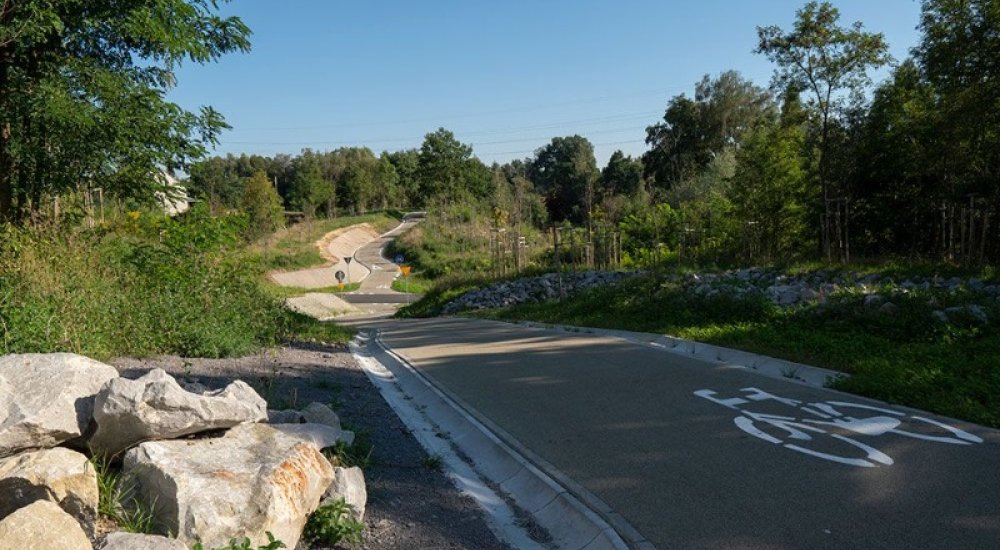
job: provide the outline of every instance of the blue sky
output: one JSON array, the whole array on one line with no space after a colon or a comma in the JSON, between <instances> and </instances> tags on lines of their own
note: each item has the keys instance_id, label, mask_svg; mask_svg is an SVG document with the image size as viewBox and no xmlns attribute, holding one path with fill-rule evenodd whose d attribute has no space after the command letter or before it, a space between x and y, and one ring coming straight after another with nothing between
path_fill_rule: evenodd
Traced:
<instances>
[{"instance_id":1,"label":"blue sky","mask_svg":"<svg viewBox=\"0 0 1000 550\"><path fill-rule=\"evenodd\" d=\"M224 9L243 18L254 32L252 53L228 56L213 65L183 67L171 99L190 109L210 104L224 114L234 129L225 133L216 153L297 153L306 147L324 151L351 145L368 146L376 152L419 147L423 135L443 125L473 147L476 155L487 163L527 157L555 136L581 134L594 143L599 166L618 148L633 156L644 152L645 127L659 120L670 97L691 90L701 76L734 68L761 85L768 85L774 67L754 53L757 25L777 24L787 29L805 0L551 0L489 2L474 0L378 0L349 2L338 0L238 0ZM918 0L837 0L845 24L861 19L868 29L884 33L896 58L901 60L918 41Z\"/></svg>"}]
</instances>

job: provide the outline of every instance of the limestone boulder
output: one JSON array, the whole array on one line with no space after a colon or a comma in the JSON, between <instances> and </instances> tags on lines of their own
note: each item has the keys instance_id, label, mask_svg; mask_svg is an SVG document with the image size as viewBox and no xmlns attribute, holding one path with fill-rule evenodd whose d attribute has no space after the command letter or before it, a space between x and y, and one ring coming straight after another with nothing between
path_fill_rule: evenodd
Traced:
<instances>
[{"instance_id":1,"label":"limestone boulder","mask_svg":"<svg viewBox=\"0 0 1000 550\"><path fill-rule=\"evenodd\" d=\"M337 442L342 441L347 445L353 445L355 436L353 432L323 424L309 423L299 423L297 424L270 424L271 427L285 434L302 441L314 444L317 448L322 449L335 446Z\"/></svg>"},{"instance_id":2,"label":"limestone boulder","mask_svg":"<svg viewBox=\"0 0 1000 550\"><path fill-rule=\"evenodd\" d=\"M106 385L96 396L93 415L97 425L96 431L90 440L91 446L114 456L142 441L169 439L211 430L229 428L245 422L259 422L267 419L266 402L248 385L241 381L234 382L222 390L198 394L184 390L175 379L161 369L154 369L139 379L133 380L118 378Z\"/></svg>"},{"instance_id":3,"label":"limestone boulder","mask_svg":"<svg viewBox=\"0 0 1000 550\"><path fill-rule=\"evenodd\" d=\"M312 402L300 412L305 422L310 423L324 424L341 430L341 423L338 415L328 406L324 404L316 402Z\"/></svg>"},{"instance_id":4,"label":"limestone boulder","mask_svg":"<svg viewBox=\"0 0 1000 550\"><path fill-rule=\"evenodd\" d=\"M78 355L61 353L57 354L20 354L0 357L0 457L10 456L26 449L50 448L72 440L79 440L87 431L91 421L95 396L105 383L118 377L118 371L110 366Z\"/></svg>"},{"instance_id":5,"label":"limestone boulder","mask_svg":"<svg viewBox=\"0 0 1000 550\"><path fill-rule=\"evenodd\" d=\"M138 496L146 502L154 503L157 522L184 543L190 545L200 541L207 548L226 545L231 539L250 538L253 546L267 543L267 531L293 549L297 543L307 518L318 506L321 498L335 477L333 468L315 445L283 433L266 424L241 424L218 438L149 442L144 443L126 452L123 470L135 480Z\"/></svg>"},{"instance_id":6,"label":"limestone boulder","mask_svg":"<svg viewBox=\"0 0 1000 550\"><path fill-rule=\"evenodd\" d=\"M71 550L94 550L87 536L76 520L65 512L55 503L45 500L39 500L9 515L0 522L0 549L48 549Z\"/></svg>"},{"instance_id":7,"label":"limestone boulder","mask_svg":"<svg viewBox=\"0 0 1000 550\"><path fill-rule=\"evenodd\" d=\"M268 409L268 423L273 424L286 424L305 423L306 421L301 411L291 409L283 410L272 410Z\"/></svg>"},{"instance_id":8,"label":"limestone boulder","mask_svg":"<svg viewBox=\"0 0 1000 550\"><path fill-rule=\"evenodd\" d=\"M84 455L64 447L23 453L0 460L0 511L0 519L36 501L43 500L54 502L78 521L88 534L94 534L97 520L98 488L96 472Z\"/></svg>"},{"instance_id":9,"label":"limestone boulder","mask_svg":"<svg viewBox=\"0 0 1000 550\"><path fill-rule=\"evenodd\" d=\"M333 482L325 493L322 501L323 505L342 499L353 507L355 518L363 522L367 499L366 484L363 472L359 467L346 468L336 467Z\"/></svg>"},{"instance_id":10,"label":"limestone boulder","mask_svg":"<svg viewBox=\"0 0 1000 550\"><path fill-rule=\"evenodd\" d=\"M178 540L155 535L140 534L120 532L116 532L108 535L100 547L101 550L188 550L187 546Z\"/></svg>"}]
</instances>

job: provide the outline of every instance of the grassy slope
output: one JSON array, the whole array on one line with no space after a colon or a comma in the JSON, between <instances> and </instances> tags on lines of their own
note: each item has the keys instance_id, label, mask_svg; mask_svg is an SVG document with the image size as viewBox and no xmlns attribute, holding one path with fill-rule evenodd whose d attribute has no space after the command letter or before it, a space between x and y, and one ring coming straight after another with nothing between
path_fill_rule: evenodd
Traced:
<instances>
[{"instance_id":1,"label":"grassy slope","mask_svg":"<svg viewBox=\"0 0 1000 550\"><path fill-rule=\"evenodd\" d=\"M343 217L329 220L321 219L303 222L278 232L260 241L251 247L251 251L260 257L260 265L268 270L295 270L323 265L325 261L315 244L327 234L332 231L346 227L363 223L370 223L381 233L399 224L398 219L382 213L375 213L361 216Z\"/></svg>"},{"instance_id":2,"label":"grassy slope","mask_svg":"<svg viewBox=\"0 0 1000 550\"><path fill-rule=\"evenodd\" d=\"M782 310L763 300L737 300L724 297L704 298L683 293L676 287L647 276L612 288L597 289L562 302L526 305L484 314L488 317L662 333L783 358L853 374L837 386L844 390L994 426L1000 428L1000 331L992 327L979 327L971 323L951 327L932 320L929 299L933 298L942 306L977 300L978 296L914 294L894 301L901 307L896 315L888 316L864 309L856 300L819 307ZM994 320L1000 318L1000 305L982 300Z\"/></svg>"}]
</instances>

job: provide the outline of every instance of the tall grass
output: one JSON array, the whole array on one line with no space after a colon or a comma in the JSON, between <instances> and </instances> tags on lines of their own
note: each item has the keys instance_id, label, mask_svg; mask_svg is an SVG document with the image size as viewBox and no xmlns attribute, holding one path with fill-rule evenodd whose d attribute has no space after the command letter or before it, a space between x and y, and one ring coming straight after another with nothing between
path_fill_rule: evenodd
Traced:
<instances>
[{"instance_id":1,"label":"tall grass","mask_svg":"<svg viewBox=\"0 0 1000 550\"><path fill-rule=\"evenodd\" d=\"M158 214L130 212L94 229L60 226L30 229L0 228L0 353L70 351L98 358L167 354L212 357L250 353L261 346L274 344L288 332L290 322L279 301L263 292L259 279L263 268L246 253L242 237L247 224L245 216L233 214L213 218L200 208L176 220Z\"/></svg>"}]
</instances>

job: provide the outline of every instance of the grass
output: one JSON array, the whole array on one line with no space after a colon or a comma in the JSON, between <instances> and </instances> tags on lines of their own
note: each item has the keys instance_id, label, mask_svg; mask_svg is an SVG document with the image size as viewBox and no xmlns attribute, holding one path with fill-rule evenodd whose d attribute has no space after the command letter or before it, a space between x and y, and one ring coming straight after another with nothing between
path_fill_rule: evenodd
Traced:
<instances>
[{"instance_id":1,"label":"grass","mask_svg":"<svg viewBox=\"0 0 1000 550\"><path fill-rule=\"evenodd\" d=\"M332 231L361 223L368 223L374 226L377 231L381 233L390 229L398 224L399 218L386 213L374 213L365 215L345 217L333 219L320 219L303 222L282 230L255 243L250 251L258 256L260 265L266 270L294 270L320 266L326 263L315 243Z\"/></svg>"},{"instance_id":2,"label":"grass","mask_svg":"<svg viewBox=\"0 0 1000 550\"><path fill-rule=\"evenodd\" d=\"M335 286L312 289L293 287L287 287L276 284L270 281L264 281L263 286L268 295L278 299L283 299L301 296L308 293L343 293L356 291L360 288L361 283L344 284L343 287Z\"/></svg>"},{"instance_id":3,"label":"grass","mask_svg":"<svg viewBox=\"0 0 1000 550\"><path fill-rule=\"evenodd\" d=\"M305 527L304 533L307 538L331 545L336 545L340 543L359 544L363 541L364 524L356 519L353 507L342 498L331 503L320 506L310 517Z\"/></svg>"},{"instance_id":4,"label":"grass","mask_svg":"<svg viewBox=\"0 0 1000 550\"><path fill-rule=\"evenodd\" d=\"M894 315L885 315L863 307L858 296L834 297L829 304L786 309L776 307L762 297L741 299L723 295L708 297L689 294L653 275L629 280L617 285L589 291L563 301L524 305L480 314L492 318L661 333L841 371L853 375L835 383L839 389L1000 428L1000 332L993 326L980 326L968 320L958 319L955 325L935 321L931 315L935 309L966 303L981 303L993 319L1000 319L1000 304L995 300L969 293L917 292L892 298L900 310Z\"/></svg>"},{"instance_id":5,"label":"grass","mask_svg":"<svg viewBox=\"0 0 1000 550\"><path fill-rule=\"evenodd\" d=\"M366 470L374 463L374 444L371 438L371 431L364 429L358 429L344 422L343 429L355 432L355 439L352 445L347 445L344 441L339 441L333 446L322 451L334 466L347 468L356 467Z\"/></svg>"},{"instance_id":6,"label":"grass","mask_svg":"<svg viewBox=\"0 0 1000 550\"><path fill-rule=\"evenodd\" d=\"M145 503L135 495L136 484L134 480L112 466L110 458L104 452L94 451L89 462L96 472L98 491L98 514L116 523L120 530L132 533L148 534L155 532L154 503Z\"/></svg>"},{"instance_id":7,"label":"grass","mask_svg":"<svg viewBox=\"0 0 1000 550\"><path fill-rule=\"evenodd\" d=\"M417 274L411 274L410 276L404 277L401 276L394 280L391 287L394 291L414 294L425 294L433 288L434 282Z\"/></svg>"}]
</instances>

